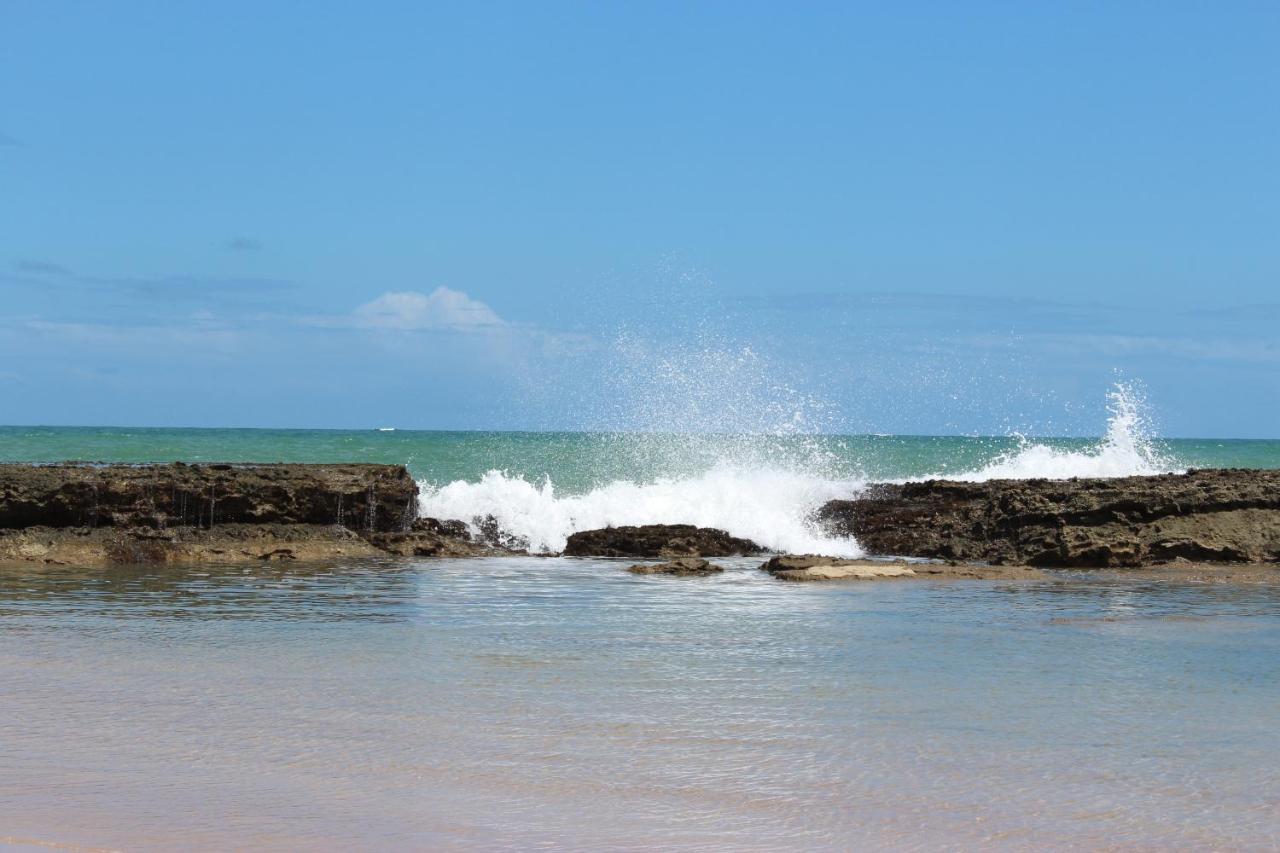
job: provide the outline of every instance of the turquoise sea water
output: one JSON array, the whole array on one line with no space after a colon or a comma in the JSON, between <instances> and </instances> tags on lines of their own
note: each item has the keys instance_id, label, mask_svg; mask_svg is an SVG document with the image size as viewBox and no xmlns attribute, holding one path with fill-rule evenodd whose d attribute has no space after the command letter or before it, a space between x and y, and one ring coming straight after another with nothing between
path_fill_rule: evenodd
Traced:
<instances>
[{"instance_id":1,"label":"turquoise sea water","mask_svg":"<svg viewBox=\"0 0 1280 853\"><path fill-rule=\"evenodd\" d=\"M327 462L350 461L406 464L417 477L439 485L455 480L476 480L492 469L535 480L546 476L565 489L581 490L621 479L644 480L659 476L688 475L746 447L768 448L784 461L821 462L830 474L863 475L869 479L900 479L974 471L1023 447L1027 442L1011 437L904 436L823 436L748 438L585 433L203 429L92 427L0 427L0 461L51 462L73 459L105 462L224 461L263 462ZM1280 440L1196 439L1156 439L1151 445L1177 467L1235 467L1280 468ZM1082 453L1098 447L1099 438L1034 438L1030 443L1070 453Z\"/></svg>"},{"instance_id":2,"label":"turquoise sea water","mask_svg":"<svg viewBox=\"0 0 1280 853\"><path fill-rule=\"evenodd\" d=\"M84 428L0 427L0 461L51 462L72 459L103 462L220 461L253 462L325 462L352 461L406 464L421 484L421 514L470 522L490 517L534 551L557 552L573 531L621 524L690 523L721 528L776 550L857 555L856 543L826 539L809 522L814 511L827 500L850 496L872 481L943 477L953 478L1111 476L1181 470L1191 467L1280 467L1280 441L1153 439L1143 434L1136 413L1119 408L1100 437L1071 439L984 437L652 434Z\"/></svg>"}]
</instances>

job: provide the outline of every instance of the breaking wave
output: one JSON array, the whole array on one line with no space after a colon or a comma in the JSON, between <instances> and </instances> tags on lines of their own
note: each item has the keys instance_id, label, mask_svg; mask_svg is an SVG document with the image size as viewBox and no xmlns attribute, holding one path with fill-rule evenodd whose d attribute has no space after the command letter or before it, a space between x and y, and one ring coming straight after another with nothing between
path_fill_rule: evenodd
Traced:
<instances>
[{"instance_id":1,"label":"breaking wave","mask_svg":"<svg viewBox=\"0 0 1280 853\"><path fill-rule=\"evenodd\" d=\"M657 477L647 481L615 480L575 493L560 490L549 476L536 481L492 469L475 481L456 480L440 486L421 482L420 512L425 516L462 519L477 523L491 516L501 531L527 543L531 551L560 552L568 536L576 531L612 526L666 523L683 523L719 528L754 541L771 550L794 553L816 552L836 556L859 556L863 553L854 540L828 537L811 523L812 514L828 500L857 495L869 480L851 466L832 465L833 449L808 455L727 452L729 456L684 476ZM929 475L969 481L1034 478L1112 477L1173 471L1179 466L1154 443L1140 393L1128 385L1117 385L1108 395L1109 421L1103 437L1085 445L1018 438L1015 446L970 471ZM693 436L667 438L677 443L696 441ZM897 482L930 478L926 476L904 476Z\"/></svg>"},{"instance_id":2,"label":"breaking wave","mask_svg":"<svg viewBox=\"0 0 1280 853\"><path fill-rule=\"evenodd\" d=\"M561 551L568 536L575 531L613 526L667 523L685 523L723 529L774 550L795 553L818 552L841 556L860 556L856 543L823 536L808 523L808 516L826 501L856 493L863 482L817 479L802 473L778 469L749 470L722 463L697 476L682 479L662 478L648 484L617 480L579 495L559 494L549 478L538 484L494 470L485 474L478 483L456 481L437 488L424 484L420 503L423 516L470 519L493 517L501 530L529 543L533 551Z\"/></svg>"},{"instance_id":3,"label":"breaking wave","mask_svg":"<svg viewBox=\"0 0 1280 853\"><path fill-rule=\"evenodd\" d=\"M1153 430L1146 414L1145 400L1137 387L1124 383L1118 383L1107 393L1109 418L1106 433L1095 445L1081 449L1056 447L1019 436L1016 448L1001 455L977 470L948 476L951 480L982 481L993 479L1028 479L1032 478L1065 479L1076 477L1117 477L1163 473L1180 469L1175 459L1159 449L1153 439Z\"/></svg>"}]
</instances>

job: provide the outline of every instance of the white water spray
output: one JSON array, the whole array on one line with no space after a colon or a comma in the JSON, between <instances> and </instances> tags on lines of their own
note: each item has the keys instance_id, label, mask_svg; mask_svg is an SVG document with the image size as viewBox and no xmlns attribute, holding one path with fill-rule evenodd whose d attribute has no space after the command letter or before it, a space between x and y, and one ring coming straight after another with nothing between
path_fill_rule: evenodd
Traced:
<instances>
[{"instance_id":1,"label":"white water spray","mask_svg":"<svg viewBox=\"0 0 1280 853\"><path fill-rule=\"evenodd\" d=\"M948 476L951 480L982 481L993 479L1025 479L1034 478L1065 479L1073 477L1115 477L1156 474L1179 470L1176 462L1156 446L1143 395L1137 387L1126 383L1118 383L1107 393L1109 418L1105 435L1092 447L1074 450L1057 448L1020 437L1018 447L1000 456L978 470Z\"/></svg>"},{"instance_id":2,"label":"white water spray","mask_svg":"<svg viewBox=\"0 0 1280 853\"><path fill-rule=\"evenodd\" d=\"M647 485L618 480L580 495L558 495L550 480L537 484L496 471L487 472L477 484L458 481L436 488L424 485L420 502L422 515L468 519L494 516L502 530L526 540L535 551L560 551L571 532L611 526L678 523L717 528L751 539L772 550L796 553L817 552L842 556L857 556L862 552L853 541L822 536L806 521L812 511L827 501L857 492L864 484L860 482L823 480L780 469L745 470L731 465L719 465L704 473L684 479L660 479Z\"/></svg>"},{"instance_id":3,"label":"white water spray","mask_svg":"<svg viewBox=\"0 0 1280 853\"><path fill-rule=\"evenodd\" d=\"M797 453L795 434L719 437L720 458L685 475L658 477L642 481L614 480L576 494L562 493L548 477L536 482L492 469L475 482L459 480L441 486L421 482L420 512L424 516L461 519L474 523L491 516L502 531L527 542L532 551L559 552L572 532L610 526L683 523L719 528L779 552L858 556L863 553L854 540L827 536L810 522L815 511L830 499L852 497L866 487L866 478L832 461L832 438L798 438L803 452ZM1006 478L1114 477L1176 470L1175 462L1161 453L1153 441L1141 394L1130 385L1118 384L1108 395L1109 420L1105 436L1089 447L1070 449L1022 438L1016 447L974 471L934 476L970 481ZM635 452L638 458L653 458L665 448L670 456L709 440L708 436L687 435L621 437L619 452ZM691 455L705 460L706 452Z\"/></svg>"}]
</instances>

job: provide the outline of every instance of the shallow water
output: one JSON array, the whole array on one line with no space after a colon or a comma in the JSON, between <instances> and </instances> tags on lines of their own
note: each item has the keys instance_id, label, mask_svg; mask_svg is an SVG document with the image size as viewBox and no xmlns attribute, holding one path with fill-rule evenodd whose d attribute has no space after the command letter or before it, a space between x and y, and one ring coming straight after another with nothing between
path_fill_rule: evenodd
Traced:
<instances>
[{"instance_id":1,"label":"shallow water","mask_svg":"<svg viewBox=\"0 0 1280 853\"><path fill-rule=\"evenodd\" d=\"M724 561L732 570L709 580L633 576L611 560L508 558L221 569L5 570L0 583L0 836L105 848L576 848L779 849L991 847L1274 848L1280 839L1280 586L1175 583L1064 572L1047 581L785 584L762 574L756 560Z\"/></svg>"}]
</instances>

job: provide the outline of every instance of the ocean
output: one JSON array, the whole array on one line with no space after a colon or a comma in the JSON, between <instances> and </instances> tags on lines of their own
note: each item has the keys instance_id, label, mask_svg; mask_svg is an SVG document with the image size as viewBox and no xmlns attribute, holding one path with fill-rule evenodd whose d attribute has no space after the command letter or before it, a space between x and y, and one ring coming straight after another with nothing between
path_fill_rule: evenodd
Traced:
<instances>
[{"instance_id":1,"label":"ocean","mask_svg":"<svg viewBox=\"0 0 1280 853\"><path fill-rule=\"evenodd\" d=\"M723 559L724 574L700 579L631 576L626 561L532 556L216 566L20 567L0 572L0 844L79 850L254 849L655 849L685 850L990 849L1275 849L1280 843L1280 583L1266 581L1215 584L1121 572L1057 571L1044 580L787 584L759 571L760 558ZM8 461L359 461L407 464L422 486L421 513L467 519L489 515L536 550L555 551L573 529L659 521L715 525L778 549L857 553L856 542L828 540L806 523L814 506L872 481L946 477L1112 476L1215 466L1280 467L1280 441L1156 440L1122 409L1097 438L521 433L0 427L0 459Z\"/></svg>"},{"instance_id":2,"label":"ocean","mask_svg":"<svg viewBox=\"0 0 1280 853\"><path fill-rule=\"evenodd\" d=\"M573 531L625 524L687 523L720 528L778 551L858 556L856 543L824 537L809 525L810 514L829 499L848 496L872 482L934 478L971 479L1134 475L1210 467L1280 468L1280 440L1162 439L1150 435L1135 400L1117 393L1109 422L1096 438L771 434L574 433L405 431L387 428L360 430L293 430L52 427L0 427L0 461L56 462L70 459L101 462L373 462L406 465L421 485L421 515L469 521L492 516L505 531L527 542L532 551L558 552Z\"/></svg>"}]
</instances>

